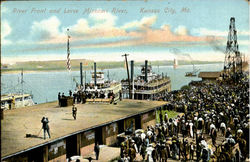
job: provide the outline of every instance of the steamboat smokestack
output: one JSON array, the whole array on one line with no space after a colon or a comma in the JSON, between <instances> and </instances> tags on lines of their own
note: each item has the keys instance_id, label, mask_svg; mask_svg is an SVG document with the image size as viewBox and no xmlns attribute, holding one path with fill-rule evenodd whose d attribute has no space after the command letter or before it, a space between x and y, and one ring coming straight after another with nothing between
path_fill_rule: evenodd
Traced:
<instances>
[{"instance_id":1,"label":"steamboat smokestack","mask_svg":"<svg viewBox=\"0 0 250 162\"><path fill-rule=\"evenodd\" d=\"M96 70L96 62L94 62L94 85L96 86L97 85L97 81Z\"/></svg>"},{"instance_id":2,"label":"steamboat smokestack","mask_svg":"<svg viewBox=\"0 0 250 162\"><path fill-rule=\"evenodd\" d=\"M133 82L134 68L134 62L135 61L131 60L131 82Z\"/></svg>"},{"instance_id":3,"label":"steamboat smokestack","mask_svg":"<svg viewBox=\"0 0 250 162\"><path fill-rule=\"evenodd\" d=\"M148 60L145 60L145 82L148 82L148 77L147 79L148 75L147 77L148 73L147 75L148 67Z\"/></svg>"},{"instance_id":4,"label":"steamboat smokestack","mask_svg":"<svg viewBox=\"0 0 250 162\"><path fill-rule=\"evenodd\" d=\"M80 80L81 86L83 86L83 82L82 73L82 61L80 64Z\"/></svg>"}]
</instances>

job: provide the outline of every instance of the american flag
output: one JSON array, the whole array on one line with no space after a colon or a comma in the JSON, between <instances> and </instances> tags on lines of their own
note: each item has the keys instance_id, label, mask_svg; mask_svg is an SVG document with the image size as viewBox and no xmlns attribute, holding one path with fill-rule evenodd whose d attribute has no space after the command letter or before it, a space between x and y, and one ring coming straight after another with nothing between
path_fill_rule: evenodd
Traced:
<instances>
[{"instance_id":1,"label":"american flag","mask_svg":"<svg viewBox=\"0 0 250 162\"><path fill-rule=\"evenodd\" d=\"M69 42L70 36L68 35L67 49L67 64L66 62L67 66L67 68L70 72L71 68L70 59L70 55ZM69 29L66 30L69 31Z\"/></svg>"}]
</instances>

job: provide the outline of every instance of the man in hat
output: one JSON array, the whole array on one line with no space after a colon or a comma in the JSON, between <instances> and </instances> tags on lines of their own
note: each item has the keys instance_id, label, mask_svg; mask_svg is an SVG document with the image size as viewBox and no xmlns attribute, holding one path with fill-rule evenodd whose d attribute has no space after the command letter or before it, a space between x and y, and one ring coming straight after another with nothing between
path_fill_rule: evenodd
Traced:
<instances>
[{"instance_id":1,"label":"man in hat","mask_svg":"<svg viewBox=\"0 0 250 162\"><path fill-rule=\"evenodd\" d=\"M188 156L189 146L188 141L186 138L185 141L183 143L183 150L184 160L188 160Z\"/></svg>"},{"instance_id":2,"label":"man in hat","mask_svg":"<svg viewBox=\"0 0 250 162\"><path fill-rule=\"evenodd\" d=\"M220 127L222 135L223 136L225 136L226 130L226 124L223 122L221 122Z\"/></svg>"},{"instance_id":3,"label":"man in hat","mask_svg":"<svg viewBox=\"0 0 250 162\"><path fill-rule=\"evenodd\" d=\"M143 161L145 160L146 152L146 148L147 148L145 144L142 144L140 152L141 157L142 155Z\"/></svg>"},{"instance_id":4,"label":"man in hat","mask_svg":"<svg viewBox=\"0 0 250 162\"><path fill-rule=\"evenodd\" d=\"M217 134L216 128L212 128L211 133L212 143L215 147L216 142Z\"/></svg>"},{"instance_id":5,"label":"man in hat","mask_svg":"<svg viewBox=\"0 0 250 162\"><path fill-rule=\"evenodd\" d=\"M61 101L60 103L61 97L60 91L58 94L58 103L60 107L61 105Z\"/></svg>"},{"instance_id":6,"label":"man in hat","mask_svg":"<svg viewBox=\"0 0 250 162\"><path fill-rule=\"evenodd\" d=\"M190 158L188 159L193 160L194 153L195 147L194 143L192 141L190 144Z\"/></svg>"},{"instance_id":7,"label":"man in hat","mask_svg":"<svg viewBox=\"0 0 250 162\"><path fill-rule=\"evenodd\" d=\"M198 129L200 133L204 133L202 132L203 128L203 124L204 120L200 117L199 119L198 117L198 128L196 129Z\"/></svg>"},{"instance_id":8,"label":"man in hat","mask_svg":"<svg viewBox=\"0 0 250 162\"><path fill-rule=\"evenodd\" d=\"M171 148L172 152L172 157L173 159L177 159L177 157L176 157L178 152L177 139L175 135L174 137L173 135Z\"/></svg>"},{"instance_id":9,"label":"man in hat","mask_svg":"<svg viewBox=\"0 0 250 162\"><path fill-rule=\"evenodd\" d=\"M135 143L135 141L133 140L131 140L131 147L129 149L129 153L130 161L133 162L136 156Z\"/></svg>"},{"instance_id":10,"label":"man in hat","mask_svg":"<svg viewBox=\"0 0 250 162\"><path fill-rule=\"evenodd\" d=\"M44 139L46 139L46 131L48 133L49 139L51 137L50 134L49 127L48 122L49 124L49 121L47 117L43 117L41 121L42 123L42 127L44 131Z\"/></svg>"},{"instance_id":11,"label":"man in hat","mask_svg":"<svg viewBox=\"0 0 250 162\"><path fill-rule=\"evenodd\" d=\"M99 143L97 142L94 147L94 149L96 156L96 160L100 159L99 158L99 156L100 150Z\"/></svg>"},{"instance_id":12,"label":"man in hat","mask_svg":"<svg viewBox=\"0 0 250 162\"><path fill-rule=\"evenodd\" d=\"M162 144L161 147L160 153L160 157L162 161L162 162L166 162L168 157L168 154L165 144Z\"/></svg>"},{"instance_id":13,"label":"man in hat","mask_svg":"<svg viewBox=\"0 0 250 162\"><path fill-rule=\"evenodd\" d=\"M77 108L75 105L76 104L73 104L72 111L72 115L74 119L75 120L76 120Z\"/></svg>"},{"instance_id":14,"label":"man in hat","mask_svg":"<svg viewBox=\"0 0 250 162\"><path fill-rule=\"evenodd\" d=\"M152 154L153 162L156 162L158 159L158 152L156 148L156 144L153 148Z\"/></svg>"},{"instance_id":15,"label":"man in hat","mask_svg":"<svg viewBox=\"0 0 250 162\"><path fill-rule=\"evenodd\" d=\"M168 115L166 111L165 114L165 122L168 123Z\"/></svg>"},{"instance_id":16,"label":"man in hat","mask_svg":"<svg viewBox=\"0 0 250 162\"><path fill-rule=\"evenodd\" d=\"M152 156L152 152L154 148L153 149L152 144L149 144L147 148L146 147L147 157L147 161L153 161Z\"/></svg>"}]
</instances>

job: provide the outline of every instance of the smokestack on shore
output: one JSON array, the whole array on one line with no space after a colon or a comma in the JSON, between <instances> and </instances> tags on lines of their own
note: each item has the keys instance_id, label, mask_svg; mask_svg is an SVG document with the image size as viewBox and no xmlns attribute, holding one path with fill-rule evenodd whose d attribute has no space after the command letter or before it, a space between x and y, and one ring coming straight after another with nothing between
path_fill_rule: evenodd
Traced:
<instances>
[{"instance_id":1,"label":"smokestack on shore","mask_svg":"<svg viewBox=\"0 0 250 162\"><path fill-rule=\"evenodd\" d=\"M131 82L133 82L134 70L134 62L135 61L131 60Z\"/></svg>"}]
</instances>

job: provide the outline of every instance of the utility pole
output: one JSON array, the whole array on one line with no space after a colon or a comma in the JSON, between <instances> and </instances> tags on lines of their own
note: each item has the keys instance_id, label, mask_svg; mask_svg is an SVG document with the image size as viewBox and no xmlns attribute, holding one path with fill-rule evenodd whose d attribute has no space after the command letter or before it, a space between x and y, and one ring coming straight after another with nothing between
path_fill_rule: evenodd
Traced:
<instances>
[{"instance_id":1,"label":"utility pole","mask_svg":"<svg viewBox=\"0 0 250 162\"><path fill-rule=\"evenodd\" d=\"M125 61L126 65L128 78L129 92L129 99L131 99L131 89L130 82L129 71L127 59L127 56L129 56L129 54L123 54L125 55L121 55L125 57Z\"/></svg>"}]
</instances>

